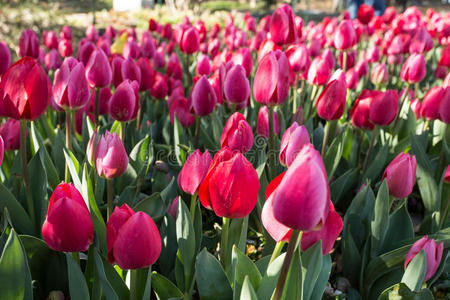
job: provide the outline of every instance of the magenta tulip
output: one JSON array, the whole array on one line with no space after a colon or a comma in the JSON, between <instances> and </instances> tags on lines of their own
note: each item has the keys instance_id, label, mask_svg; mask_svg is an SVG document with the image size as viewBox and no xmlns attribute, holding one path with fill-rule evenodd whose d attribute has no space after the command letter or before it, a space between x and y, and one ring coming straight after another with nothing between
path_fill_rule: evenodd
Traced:
<instances>
[{"instance_id":1,"label":"magenta tulip","mask_svg":"<svg viewBox=\"0 0 450 300\"><path fill-rule=\"evenodd\" d=\"M95 49L92 53L86 66L86 77L90 86L93 87L105 87L111 83L112 76L112 72L107 58L104 52L100 49Z\"/></svg>"},{"instance_id":2,"label":"magenta tulip","mask_svg":"<svg viewBox=\"0 0 450 300\"><path fill-rule=\"evenodd\" d=\"M432 278L436 272L440 264L442 258L444 243L442 242L437 246L435 239L429 239L427 235L422 238L416 241L411 247L406 256L404 264L405 271L409 264L418 253L422 250L424 250L426 257L426 272L424 280L426 281Z\"/></svg>"},{"instance_id":3,"label":"magenta tulip","mask_svg":"<svg viewBox=\"0 0 450 300\"><path fill-rule=\"evenodd\" d=\"M33 30L31 29L25 29L22 33L19 40L19 56L22 57L29 57L36 58L36 60L39 56L39 40L37 36Z\"/></svg>"},{"instance_id":4,"label":"magenta tulip","mask_svg":"<svg viewBox=\"0 0 450 300\"><path fill-rule=\"evenodd\" d=\"M235 112L228 120L222 133L221 138L221 147L229 146L230 150L237 151L244 153L248 152L252 148L254 139L252 130L250 126L243 115L239 112Z\"/></svg>"},{"instance_id":5,"label":"magenta tulip","mask_svg":"<svg viewBox=\"0 0 450 300\"><path fill-rule=\"evenodd\" d=\"M346 50L353 47L357 42L357 37L355 29L351 21L349 20L344 20L339 23L339 24L334 34L334 46L339 50Z\"/></svg>"},{"instance_id":6,"label":"magenta tulip","mask_svg":"<svg viewBox=\"0 0 450 300\"><path fill-rule=\"evenodd\" d=\"M408 196L412 191L415 183L416 175L416 170L417 164L415 155L411 156L410 154L401 152L394 159L386 168L383 175L382 180L386 179L388 186L390 195L400 199Z\"/></svg>"},{"instance_id":7,"label":"magenta tulip","mask_svg":"<svg viewBox=\"0 0 450 300\"><path fill-rule=\"evenodd\" d=\"M104 135L100 139L98 144L96 148L95 159L97 172L99 176L108 179L115 178L121 176L126 170L128 166L128 157L123 144L121 140L116 133L111 133L107 130Z\"/></svg>"},{"instance_id":8,"label":"magenta tulip","mask_svg":"<svg viewBox=\"0 0 450 300\"><path fill-rule=\"evenodd\" d=\"M196 149L192 154L190 154L178 176L177 182L180 188L185 192L191 195L193 195L197 192L202 182L206 175L211 164L212 159L210 154L207 149L202 155L200 150Z\"/></svg>"},{"instance_id":9,"label":"magenta tulip","mask_svg":"<svg viewBox=\"0 0 450 300\"><path fill-rule=\"evenodd\" d=\"M271 38L276 44L281 45L289 44L297 42L297 36L298 34L294 18L294 14L290 5L284 4L275 10L272 16L270 24L270 30Z\"/></svg>"},{"instance_id":10,"label":"magenta tulip","mask_svg":"<svg viewBox=\"0 0 450 300\"><path fill-rule=\"evenodd\" d=\"M127 79L122 82L117 88L111 98L109 102L109 112L112 118L119 121L123 122L132 120L136 118L140 106L139 97L139 84L135 81L131 82L131 81Z\"/></svg>"},{"instance_id":11,"label":"magenta tulip","mask_svg":"<svg viewBox=\"0 0 450 300\"><path fill-rule=\"evenodd\" d=\"M259 111L258 115L257 126L257 134L266 138L269 138L269 128L268 111L267 106L262 106ZM274 131L276 135L280 135L280 122L277 115L276 111L273 112L274 124Z\"/></svg>"},{"instance_id":12,"label":"magenta tulip","mask_svg":"<svg viewBox=\"0 0 450 300\"><path fill-rule=\"evenodd\" d=\"M342 115L345 109L346 100L347 92L347 85L345 75L342 70L337 70L329 81L320 95L317 101L317 112L319 116L323 119L328 120L335 120L339 119Z\"/></svg>"},{"instance_id":13,"label":"magenta tulip","mask_svg":"<svg viewBox=\"0 0 450 300\"><path fill-rule=\"evenodd\" d=\"M203 75L197 82L194 87L192 93L192 106L194 111L196 115L201 116L205 116L210 114L214 110L217 100L215 92L205 75Z\"/></svg>"},{"instance_id":14,"label":"magenta tulip","mask_svg":"<svg viewBox=\"0 0 450 300\"><path fill-rule=\"evenodd\" d=\"M4 42L0 42L0 76L8 69L11 63L11 58L10 51L6 43Z\"/></svg>"},{"instance_id":15,"label":"magenta tulip","mask_svg":"<svg viewBox=\"0 0 450 300\"><path fill-rule=\"evenodd\" d=\"M240 65L235 65L227 72L225 77L224 84L224 93L226 100L232 103L243 103L247 101L250 95L250 86L249 81L246 76L245 69Z\"/></svg>"},{"instance_id":16,"label":"magenta tulip","mask_svg":"<svg viewBox=\"0 0 450 300\"><path fill-rule=\"evenodd\" d=\"M282 165L286 167L290 166L300 152L302 148L306 145L310 143L309 134L306 128L302 124L301 126L295 121L285 132L282 138L281 142L279 158Z\"/></svg>"},{"instance_id":17,"label":"magenta tulip","mask_svg":"<svg viewBox=\"0 0 450 300\"><path fill-rule=\"evenodd\" d=\"M135 81L140 85L141 79L141 71L137 64L136 63L132 58L128 57L122 62L121 66L121 70L122 80L126 80Z\"/></svg>"},{"instance_id":18,"label":"magenta tulip","mask_svg":"<svg viewBox=\"0 0 450 300\"><path fill-rule=\"evenodd\" d=\"M389 90L380 93L373 98L370 104L370 108L369 117L370 121L376 125L382 126L386 126L392 123L397 115L398 107L398 100L399 98L397 92L394 90Z\"/></svg>"},{"instance_id":19,"label":"magenta tulip","mask_svg":"<svg viewBox=\"0 0 450 300\"><path fill-rule=\"evenodd\" d=\"M421 54L411 54L405 62L401 70L400 76L402 80L408 83L415 83L419 82L423 80L426 74L426 62L424 56Z\"/></svg>"}]
</instances>

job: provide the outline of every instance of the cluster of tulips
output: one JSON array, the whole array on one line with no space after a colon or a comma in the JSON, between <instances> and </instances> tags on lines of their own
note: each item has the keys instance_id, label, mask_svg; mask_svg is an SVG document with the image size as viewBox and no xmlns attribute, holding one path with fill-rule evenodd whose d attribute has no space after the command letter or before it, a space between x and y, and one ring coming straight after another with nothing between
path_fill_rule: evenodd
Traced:
<instances>
[{"instance_id":1,"label":"cluster of tulips","mask_svg":"<svg viewBox=\"0 0 450 300\"><path fill-rule=\"evenodd\" d=\"M348 299L386 299L400 295L428 299L441 292L434 284L447 279L450 242L449 214L450 192L450 17L429 9L425 15L413 6L399 15L392 6L381 16L374 16L373 7L362 5L355 21L345 12L340 16L306 24L286 3L258 21L248 13L236 20L232 15L208 28L200 19L193 23L186 17L178 24L160 24L152 18L146 30L87 27L86 35L76 44L68 25L59 32L44 32L41 38L31 29L24 30L18 42L18 59L12 66L9 46L0 41L0 156L2 163L0 175L0 231L0 290L7 299L151 299L212 299L318 299L346 294Z\"/></svg>"}]
</instances>

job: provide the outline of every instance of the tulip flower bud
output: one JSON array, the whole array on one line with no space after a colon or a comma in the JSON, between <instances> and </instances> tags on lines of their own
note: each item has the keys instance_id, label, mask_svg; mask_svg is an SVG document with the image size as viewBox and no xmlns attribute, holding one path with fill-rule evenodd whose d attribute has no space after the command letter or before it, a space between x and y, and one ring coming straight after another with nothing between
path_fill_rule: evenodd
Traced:
<instances>
[{"instance_id":1,"label":"tulip flower bud","mask_svg":"<svg viewBox=\"0 0 450 300\"><path fill-rule=\"evenodd\" d=\"M297 36L298 34L294 18L294 14L289 4L284 4L276 9L273 14L271 20L270 25L270 29L271 39L277 44L281 46L282 45L294 43L297 41Z\"/></svg>"},{"instance_id":2,"label":"tulip flower bud","mask_svg":"<svg viewBox=\"0 0 450 300\"><path fill-rule=\"evenodd\" d=\"M96 150L95 157L96 167L98 175L104 178L109 179L115 178L121 176L126 170L128 166L128 157L123 144L121 140L115 132L111 134L108 130L106 133L101 137Z\"/></svg>"},{"instance_id":3,"label":"tulip flower bud","mask_svg":"<svg viewBox=\"0 0 450 300\"><path fill-rule=\"evenodd\" d=\"M178 206L180 200L180 196L177 196L172 202L168 210L168 214L176 221Z\"/></svg>"},{"instance_id":4,"label":"tulip flower bud","mask_svg":"<svg viewBox=\"0 0 450 300\"><path fill-rule=\"evenodd\" d=\"M91 87L105 87L111 83L112 76L112 72L107 58L104 52L100 49L95 49L92 53L86 66L86 78L88 82Z\"/></svg>"},{"instance_id":5,"label":"tulip flower bud","mask_svg":"<svg viewBox=\"0 0 450 300\"><path fill-rule=\"evenodd\" d=\"M140 86L141 78L141 73L140 69L136 63L133 58L127 57L122 63L121 67L121 71L122 79L125 80L136 81Z\"/></svg>"},{"instance_id":6,"label":"tulip flower bud","mask_svg":"<svg viewBox=\"0 0 450 300\"><path fill-rule=\"evenodd\" d=\"M355 68L350 68L345 74L346 83L348 88L349 89L353 90L356 89L357 86L359 81L359 77L357 72L356 72Z\"/></svg>"},{"instance_id":7,"label":"tulip flower bud","mask_svg":"<svg viewBox=\"0 0 450 300\"><path fill-rule=\"evenodd\" d=\"M86 154L87 160L91 166L94 166L95 165L95 161L96 151L100 139L96 129L91 136L88 143L86 150Z\"/></svg>"},{"instance_id":8,"label":"tulip flower bud","mask_svg":"<svg viewBox=\"0 0 450 300\"><path fill-rule=\"evenodd\" d=\"M311 61L310 56L306 47L304 43L299 45L293 45L289 46L286 50L286 54L288 58L289 62L290 70L297 73L299 72L303 72L307 71L311 63Z\"/></svg>"},{"instance_id":9,"label":"tulip flower bud","mask_svg":"<svg viewBox=\"0 0 450 300\"><path fill-rule=\"evenodd\" d=\"M7 70L11 63L11 60L10 51L6 43L4 42L0 42L0 76Z\"/></svg>"},{"instance_id":10,"label":"tulip flower bud","mask_svg":"<svg viewBox=\"0 0 450 300\"><path fill-rule=\"evenodd\" d=\"M354 68L359 77L363 77L364 76L369 72L369 68L368 61L365 59L360 59L356 64Z\"/></svg>"},{"instance_id":11,"label":"tulip flower bud","mask_svg":"<svg viewBox=\"0 0 450 300\"><path fill-rule=\"evenodd\" d=\"M122 82L117 88L111 98L109 102L109 112L112 118L119 121L123 122L132 120L136 118L140 106L139 99L139 87L136 81L131 82L131 81L127 79Z\"/></svg>"},{"instance_id":12,"label":"tulip flower bud","mask_svg":"<svg viewBox=\"0 0 450 300\"><path fill-rule=\"evenodd\" d=\"M349 20L342 20L336 29L336 31L334 35L334 46L339 50L346 50L353 47L357 42L357 37L355 29L351 21Z\"/></svg>"},{"instance_id":13,"label":"tulip flower bud","mask_svg":"<svg viewBox=\"0 0 450 300\"><path fill-rule=\"evenodd\" d=\"M405 271L409 264L418 253L422 250L424 250L426 257L426 272L424 280L426 281L432 278L436 272L440 264L442 258L444 243L442 242L437 246L435 239L429 239L427 235L422 238L416 241L411 247L406 256L404 264Z\"/></svg>"},{"instance_id":14,"label":"tulip flower bud","mask_svg":"<svg viewBox=\"0 0 450 300\"><path fill-rule=\"evenodd\" d=\"M0 83L0 100L2 100L2 107L0 110L7 116L17 119L34 120L41 116L47 109L50 103L51 93L51 86L49 78L37 61L29 57L24 57L8 68L2 76Z\"/></svg>"},{"instance_id":15,"label":"tulip flower bud","mask_svg":"<svg viewBox=\"0 0 450 300\"><path fill-rule=\"evenodd\" d=\"M374 128L374 124L371 121L369 117L370 113L370 107L373 99L381 93L380 91L363 90L359 97L356 99L355 103L350 111L350 115L352 122L353 126L360 128L371 130Z\"/></svg>"},{"instance_id":16,"label":"tulip flower bud","mask_svg":"<svg viewBox=\"0 0 450 300\"><path fill-rule=\"evenodd\" d=\"M122 74L122 65L124 61L123 57L119 56L115 56L112 60L111 62L112 80L112 84L117 88L119 84L123 81Z\"/></svg>"},{"instance_id":17,"label":"tulip flower bud","mask_svg":"<svg viewBox=\"0 0 450 300\"><path fill-rule=\"evenodd\" d=\"M257 126L257 134L266 138L269 138L269 125L268 114L268 110L267 106L262 106L259 111L258 115ZM274 110L274 116L273 114L274 122L274 131L276 135L280 135L280 122L277 114Z\"/></svg>"},{"instance_id":18,"label":"tulip flower bud","mask_svg":"<svg viewBox=\"0 0 450 300\"><path fill-rule=\"evenodd\" d=\"M169 113L170 121L173 125L175 116L176 115L182 126L186 128L190 127L194 124L195 120L195 116L191 114L187 100L183 97L180 97L172 102L169 106Z\"/></svg>"},{"instance_id":19,"label":"tulip flower bud","mask_svg":"<svg viewBox=\"0 0 450 300\"><path fill-rule=\"evenodd\" d=\"M149 18L149 25L148 30L152 32L157 30L158 26L158 25L157 21L151 18L150 20Z\"/></svg>"},{"instance_id":20,"label":"tulip flower bud","mask_svg":"<svg viewBox=\"0 0 450 300\"><path fill-rule=\"evenodd\" d=\"M29 57L36 58L36 60L39 56L39 40L37 36L33 30L31 29L27 29L22 32L22 33L19 40L19 56L22 57Z\"/></svg>"},{"instance_id":21,"label":"tulip flower bud","mask_svg":"<svg viewBox=\"0 0 450 300\"><path fill-rule=\"evenodd\" d=\"M422 81L426 75L426 62L424 56L421 54L411 54L405 62L401 70L400 76L403 81L410 83L416 83Z\"/></svg>"},{"instance_id":22,"label":"tulip flower bud","mask_svg":"<svg viewBox=\"0 0 450 300\"><path fill-rule=\"evenodd\" d=\"M239 151L243 153L247 152L252 148L254 139L252 130L250 126L243 115L239 112L235 112L228 120L222 133L221 138L221 148L227 146L233 151Z\"/></svg>"},{"instance_id":23,"label":"tulip flower bud","mask_svg":"<svg viewBox=\"0 0 450 300\"><path fill-rule=\"evenodd\" d=\"M339 119L342 115L345 109L347 90L347 85L345 75L342 70L337 70L333 75L328 84L327 84L317 100L317 112L319 116L323 119L330 120L335 120Z\"/></svg>"},{"instance_id":24,"label":"tulip flower bud","mask_svg":"<svg viewBox=\"0 0 450 300\"><path fill-rule=\"evenodd\" d=\"M97 40L99 36L97 29L96 29L94 24L92 24L88 26L85 33L87 38L91 41L93 42L97 41Z\"/></svg>"},{"instance_id":25,"label":"tulip flower bud","mask_svg":"<svg viewBox=\"0 0 450 300\"><path fill-rule=\"evenodd\" d=\"M365 25L369 24L373 17L375 12L373 7L371 5L363 4L358 9L357 17L360 22Z\"/></svg>"},{"instance_id":26,"label":"tulip flower bud","mask_svg":"<svg viewBox=\"0 0 450 300\"><path fill-rule=\"evenodd\" d=\"M156 45L149 31L145 31L142 33L141 44L141 54L142 56L150 59L154 57L156 50Z\"/></svg>"},{"instance_id":27,"label":"tulip flower bud","mask_svg":"<svg viewBox=\"0 0 450 300\"><path fill-rule=\"evenodd\" d=\"M44 37L44 45L49 49L56 49L58 46L58 39L54 31L49 31Z\"/></svg>"},{"instance_id":28,"label":"tulip flower bud","mask_svg":"<svg viewBox=\"0 0 450 300\"><path fill-rule=\"evenodd\" d=\"M380 57L380 53L378 47L374 45L374 46L369 47L365 54L365 57L369 62L374 63L378 61L379 61Z\"/></svg>"},{"instance_id":29,"label":"tulip flower bud","mask_svg":"<svg viewBox=\"0 0 450 300\"><path fill-rule=\"evenodd\" d=\"M327 60L321 57L316 57L312 62L308 71L307 79L310 84L319 85L324 85L328 80L331 74L332 68L329 64Z\"/></svg>"},{"instance_id":30,"label":"tulip flower bud","mask_svg":"<svg viewBox=\"0 0 450 300\"><path fill-rule=\"evenodd\" d=\"M420 115L425 118L431 120L435 120L439 118L440 112L440 105L442 100L446 97L450 97L450 93L448 91L446 94L446 89L439 86L437 86L430 89L426 94L421 104Z\"/></svg>"},{"instance_id":31,"label":"tulip flower bud","mask_svg":"<svg viewBox=\"0 0 450 300\"><path fill-rule=\"evenodd\" d=\"M18 150L20 147L20 123L18 120L12 119L8 119L7 121L0 126L0 135L2 138L4 145L4 149L5 151L12 150Z\"/></svg>"},{"instance_id":32,"label":"tulip flower bud","mask_svg":"<svg viewBox=\"0 0 450 300\"><path fill-rule=\"evenodd\" d=\"M301 126L295 121L285 132L282 138L281 142L279 158L282 165L286 167L290 166L300 152L302 148L306 145L310 143L309 134L306 128L302 124Z\"/></svg>"},{"instance_id":33,"label":"tulip flower bud","mask_svg":"<svg viewBox=\"0 0 450 300\"><path fill-rule=\"evenodd\" d=\"M298 230L307 231L320 229L325 223L329 210L330 194L327 176L323 162L319 152L314 149L313 145L309 144L304 146L290 166L281 180L273 195L273 212L276 220L288 227Z\"/></svg>"},{"instance_id":34,"label":"tulip flower bud","mask_svg":"<svg viewBox=\"0 0 450 300\"><path fill-rule=\"evenodd\" d=\"M278 105L283 103L287 98L289 91L289 63L285 53L277 49L276 51L272 51L265 55L260 62L254 78L253 93L255 100L260 103L266 105Z\"/></svg>"},{"instance_id":35,"label":"tulip flower bud","mask_svg":"<svg viewBox=\"0 0 450 300\"><path fill-rule=\"evenodd\" d=\"M91 55L94 51L96 49L94 44L91 42L86 42L82 44L81 45L81 41L79 42L77 53L77 59L82 62L86 67L88 63Z\"/></svg>"},{"instance_id":36,"label":"tulip flower bud","mask_svg":"<svg viewBox=\"0 0 450 300\"><path fill-rule=\"evenodd\" d=\"M208 76L212 71L211 64L208 56L203 54L200 54L197 60L196 71L198 75L204 75Z\"/></svg>"},{"instance_id":37,"label":"tulip flower bud","mask_svg":"<svg viewBox=\"0 0 450 300\"><path fill-rule=\"evenodd\" d=\"M417 98L411 101L411 108L414 113L416 117L416 120L418 120L422 117L421 114L421 103L419 99Z\"/></svg>"},{"instance_id":38,"label":"tulip flower bud","mask_svg":"<svg viewBox=\"0 0 450 300\"><path fill-rule=\"evenodd\" d=\"M145 91L150 90L153 84L154 78L154 71L147 57L140 57L137 62L137 66L139 67L141 75L140 85L139 90L141 91Z\"/></svg>"},{"instance_id":39,"label":"tulip flower bud","mask_svg":"<svg viewBox=\"0 0 450 300\"><path fill-rule=\"evenodd\" d=\"M54 101L61 107L65 109L76 109L82 107L88 103L90 94L88 84L85 77L85 68L81 62L78 63L74 58L66 58L64 61L59 70L55 73L54 84Z\"/></svg>"},{"instance_id":40,"label":"tulip flower bud","mask_svg":"<svg viewBox=\"0 0 450 300\"><path fill-rule=\"evenodd\" d=\"M194 27L190 27L183 29L183 30L179 45L181 51L187 54L192 54L198 51L199 49L200 39L199 34L196 28Z\"/></svg>"},{"instance_id":41,"label":"tulip flower bud","mask_svg":"<svg viewBox=\"0 0 450 300\"><path fill-rule=\"evenodd\" d=\"M200 116L204 116L209 115L213 111L217 101L217 98L214 90L204 74L198 81L195 85L192 92L192 106L194 111L196 115Z\"/></svg>"},{"instance_id":42,"label":"tulip flower bud","mask_svg":"<svg viewBox=\"0 0 450 300\"><path fill-rule=\"evenodd\" d=\"M248 78L251 74L253 69L253 62L252 53L249 48L243 47L245 48L241 48L236 52L234 53L231 59L232 62L236 65L241 65L245 69L245 73Z\"/></svg>"},{"instance_id":43,"label":"tulip flower bud","mask_svg":"<svg viewBox=\"0 0 450 300\"><path fill-rule=\"evenodd\" d=\"M111 264L116 263L122 269L137 269L147 267L153 265L159 257L161 252L162 246L161 237L158 229L152 218L144 212L139 212L135 213L126 203L120 207L116 207L110 217L107 223L107 238L108 260Z\"/></svg>"},{"instance_id":44,"label":"tulip flower bud","mask_svg":"<svg viewBox=\"0 0 450 300\"><path fill-rule=\"evenodd\" d=\"M445 92L440 104L440 117L439 117L441 121L447 124L450 124L450 87L446 87L445 90Z\"/></svg>"},{"instance_id":45,"label":"tulip flower bud","mask_svg":"<svg viewBox=\"0 0 450 300\"><path fill-rule=\"evenodd\" d=\"M153 84L150 91L151 96L157 99L163 99L167 96L168 90L168 86L165 77L161 74L157 72L155 75Z\"/></svg>"},{"instance_id":46,"label":"tulip flower bud","mask_svg":"<svg viewBox=\"0 0 450 300\"><path fill-rule=\"evenodd\" d=\"M58 69L61 65L61 60L58 53L56 49L53 49L45 55L44 59L45 67L49 70L54 70Z\"/></svg>"},{"instance_id":47,"label":"tulip flower bud","mask_svg":"<svg viewBox=\"0 0 450 300\"><path fill-rule=\"evenodd\" d=\"M202 182L206 175L211 164L212 159L210 154L207 149L202 155L200 150L196 149L192 154L190 154L178 176L177 182L181 189L188 194L193 195L197 192Z\"/></svg>"},{"instance_id":48,"label":"tulip flower bud","mask_svg":"<svg viewBox=\"0 0 450 300\"><path fill-rule=\"evenodd\" d=\"M415 155L411 156L410 154L402 152L394 158L394 160L388 165L383 174L382 180L386 179L388 186L390 195L399 199L407 197L412 191L415 183L416 173L416 168L417 164Z\"/></svg>"},{"instance_id":49,"label":"tulip flower bud","mask_svg":"<svg viewBox=\"0 0 450 300\"><path fill-rule=\"evenodd\" d=\"M389 80L389 72L387 66L383 63L378 63L380 64L376 64L373 69L371 75L371 81L374 85L387 84Z\"/></svg>"},{"instance_id":50,"label":"tulip flower bud","mask_svg":"<svg viewBox=\"0 0 450 300\"><path fill-rule=\"evenodd\" d=\"M231 103L241 103L245 102L249 99L250 93L250 85L245 73L245 69L240 65L235 65L227 72L225 77L224 84L224 94L226 99Z\"/></svg>"},{"instance_id":51,"label":"tulip flower bud","mask_svg":"<svg viewBox=\"0 0 450 300\"><path fill-rule=\"evenodd\" d=\"M370 105L369 120L373 123L380 126L386 126L390 124L394 120L397 115L398 107L398 93L394 90L388 90L381 93L374 97L371 102Z\"/></svg>"},{"instance_id":52,"label":"tulip flower bud","mask_svg":"<svg viewBox=\"0 0 450 300\"><path fill-rule=\"evenodd\" d=\"M433 48L433 42L432 38L427 30L425 26L421 26L416 32L411 41L409 45L409 52L412 53L422 53L427 52Z\"/></svg>"},{"instance_id":53,"label":"tulip flower bud","mask_svg":"<svg viewBox=\"0 0 450 300\"><path fill-rule=\"evenodd\" d=\"M72 40L72 35L71 30L69 26L66 25L62 27L60 34L60 38L63 39Z\"/></svg>"},{"instance_id":54,"label":"tulip flower bud","mask_svg":"<svg viewBox=\"0 0 450 300\"><path fill-rule=\"evenodd\" d=\"M226 146L216 154L206 176L200 186L199 191L199 199L203 206L208 209L213 210L217 216L231 218L242 218L247 216L253 209L257 202L260 185L257 173L254 168L241 152L233 152Z\"/></svg>"},{"instance_id":55,"label":"tulip flower bud","mask_svg":"<svg viewBox=\"0 0 450 300\"><path fill-rule=\"evenodd\" d=\"M139 56L140 58L141 50L138 44L133 40L129 38L127 42L125 44L123 48L123 56L125 59L129 58L133 59L137 59Z\"/></svg>"},{"instance_id":56,"label":"tulip flower bud","mask_svg":"<svg viewBox=\"0 0 450 300\"><path fill-rule=\"evenodd\" d=\"M73 51L73 49L72 44L70 40L62 39L64 40L60 40L58 44L58 50L59 54L63 57L68 57L72 55Z\"/></svg>"},{"instance_id":57,"label":"tulip flower bud","mask_svg":"<svg viewBox=\"0 0 450 300\"><path fill-rule=\"evenodd\" d=\"M42 226L42 234L45 241L50 248L56 251L67 252L75 252L86 251L93 240L93 223L88 209L82 196L72 183L65 183L63 182L56 187L50 199L47 214L44 222Z\"/></svg>"}]
</instances>

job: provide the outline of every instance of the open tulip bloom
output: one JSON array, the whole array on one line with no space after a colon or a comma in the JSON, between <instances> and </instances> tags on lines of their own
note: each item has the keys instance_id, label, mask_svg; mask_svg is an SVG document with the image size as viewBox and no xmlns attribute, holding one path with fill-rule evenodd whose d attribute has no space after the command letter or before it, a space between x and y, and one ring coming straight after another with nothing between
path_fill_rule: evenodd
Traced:
<instances>
[{"instance_id":1,"label":"open tulip bloom","mask_svg":"<svg viewBox=\"0 0 450 300\"><path fill-rule=\"evenodd\" d=\"M440 299L448 295L450 232L450 15L430 8L425 11L411 5L403 13L390 6L383 11L368 4L313 22L298 16L289 4L280 4L267 15L242 11L201 13L182 17L177 10L172 21L157 17L142 21L145 14L136 14L136 28L115 23L115 18L76 30L67 25L59 27L50 19L51 30L25 28L10 40L8 23L0 41L0 299L211 299L314 300L341 297L372 300L398 298ZM154 16L163 16L166 8L162 5L154 8Z\"/></svg>"}]
</instances>

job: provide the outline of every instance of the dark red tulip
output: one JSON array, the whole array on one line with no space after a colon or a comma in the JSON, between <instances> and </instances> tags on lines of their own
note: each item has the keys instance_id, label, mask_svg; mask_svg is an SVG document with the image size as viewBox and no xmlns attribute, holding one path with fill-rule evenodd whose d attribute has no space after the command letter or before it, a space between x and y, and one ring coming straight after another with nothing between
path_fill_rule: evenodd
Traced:
<instances>
[{"instance_id":1,"label":"dark red tulip","mask_svg":"<svg viewBox=\"0 0 450 300\"><path fill-rule=\"evenodd\" d=\"M350 111L350 115L352 122L353 126L360 128L371 130L374 128L374 124L371 122L369 117L370 113L370 106L373 99L381 93L380 91L363 90L362 92L356 100L355 103Z\"/></svg>"},{"instance_id":2,"label":"dark red tulip","mask_svg":"<svg viewBox=\"0 0 450 300\"><path fill-rule=\"evenodd\" d=\"M248 152L252 148L254 139L252 130L250 126L243 115L239 112L235 112L227 121L221 136L221 147L229 146L230 150L237 151L244 153Z\"/></svg>"},{"instance_id":3,"label":"dark red tulip","mask_svg":"<svg viewBox=\"0 0 450 300\"><path fill-rule=\"evenodd\" d=\"M141 73L140 69L136 63L133 58L127 57L122 63L121 67L121 71L122 79L125 80L136 81L140 86L141 78Z\"/></svg>"},{"instance_id":4,"label":"dark red tulip","mask_svg":"<svg viewBox=\"0 0 450 300\"><path fill-rule=\"evenodd\" d=\"M250 95L250 85L249 81L246 76L244 68L240 65L235 65L227 72L225 77L223 89L224 89L224 93L226 100L232 103L242 103L247 101Z\"/></svg>"},{"instance_id":5,"label":"dark red tulip","mask_svg":"<svg viewBox=\"0 0 450 300\"><path fill-rule=\"evenodd\" d=\"M191 114L187 100L182 96L181 96L169 104L169 115L171 123L174 124L174 120L175 116L177 117L181 124L184 128L190 127L194 124L195 120L195 116Z\"/></svg>"},{"instance_id":6,"label":"dark red tulip","mask_svg":"<svg viewBox=\"0 0 450 300\"><path fill-rule=\"evenodd\" d=\"M401 79L406 82L411 83L415 83L419 82L423 80L426 74L426 62L424 56L421 54L411 54L405 62L402 68L400 75Z\"/></svg>"},{"instance_id":7,"label":"dark red tulip","mask_svg":"<svg viewBox=\"0 0 450 300\"><path fill-rule=\"evenodd\" d=\"M14 150L18 150L20 147L20 121L13 119L8 119L7 121L0 126L0 136L2 137L4 144L4 149L5 151Z\"/></svg>"},{"instance_id":8,"label":"dark red tulip","mask_svg":"<svg viewBox=\"0 0 450 300\"><path fill-rule=\"evenodd\" d=\"M181 51L187 54L192 54L198 51L200 42L199 34L196 28L194 27L189 27L183 29L179 45Z\"/></svg>"},{"instance_id":9,"label":"dark red tulip","mask_svg":"<svg viewBox=\"0 0 450 300\"><path fill-rule=\"evenodd\" d=\"M192 106L194 111L196 115L201 116L209 115L214 109L217 102L217 98L214 90L204 74L197 82L194 87L192 93Z\"/></svg>"},{"instance_id":10,"label":"dark red tulip","mask_svg":"<svg viewBox=\"0 0 450 300\"><path fill-rule=\"evenodd\" d=\"M132 120L136 118L140 106L139 97L139 84L135 81L131 81L126 79L118 86L111 98L109 102L109 112L112 118L119 121L123 122Z\"/></svg>"},{"instance_id":11,"label":"dark red tulip","mask_svg":"<svg viewBox=\"0 0 450 300\"><path fill-rule=\"evenodd\" d=\"M154 78L154 71L147 57L140 57L137 62L137 66L139 67L141 75L140 87L140 91L145 91L150 90L153 84Z\"/></svg>"},{"instance_id":12,"label":"dark red tulip","mask_svg":"<svg viewBox=\"0 0 450 300\"><path fill-rule=\"evenodd\" d=\"M369 120L376 125L382 126L386 126L390 124L395 118L397 114L398 108L398 100L399 98L397 92L394 90L388 90L381 93L372 99L370 106Z\"/></svg>"},{"instance_id":13,"label":"dark red tulip","mask_svg":"<svg viewBox=\"0 0 450 300\"><path fill-rule=\"evenodd\" d=\"M158 72L156 72L152 86L150 92L152 96L153 97L157 99L163 99L167 96L168 90L168 86L166 80L166 79L163 75Z\"/></svg>"},{"instance_id":14,"label":"dark red tulip","mask_svg":"<svg viewBox=\"0 0 450 300\"><path fill-rule=\"evenodd\" d=\"M358 11L357 16L358 19L361 23L366 25L369 24L373 17L375 12L373 7L371 5L363 4L359 7Z\"/></svg>"}]
</instances>

